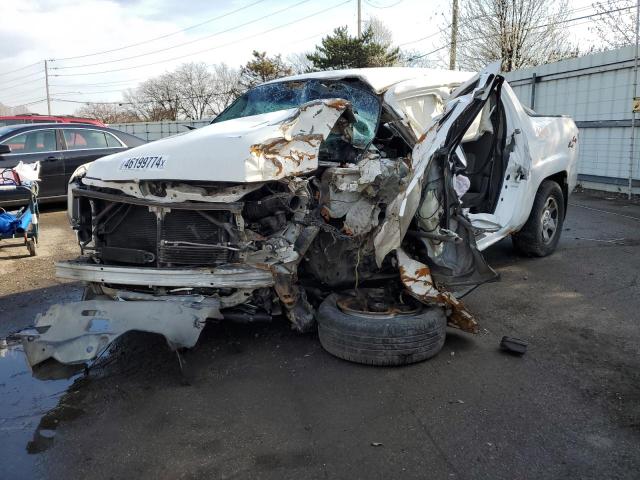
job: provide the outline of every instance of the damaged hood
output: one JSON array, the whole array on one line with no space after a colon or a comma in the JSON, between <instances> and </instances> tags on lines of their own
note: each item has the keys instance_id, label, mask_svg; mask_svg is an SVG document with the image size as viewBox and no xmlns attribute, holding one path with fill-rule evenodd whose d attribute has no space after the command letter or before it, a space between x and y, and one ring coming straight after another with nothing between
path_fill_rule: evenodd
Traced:
<instances>
[{"instance_id":1,"label":"damaged hood","mask_svg":"<svg viewBox=\"0 0 640 480\"><path fill-rule=\"evenodd\" d=\"M324 99L306 103L297 108L240 118L212 124L202 128L150 143L96 160L87 166L86 177L107 181L167 180L237 182L257 182L273 180L303 174L317 169L320 146L327 137L343 114L351 123L353 116L349 102L341 99Z\"/></svg>"}]
</instances>

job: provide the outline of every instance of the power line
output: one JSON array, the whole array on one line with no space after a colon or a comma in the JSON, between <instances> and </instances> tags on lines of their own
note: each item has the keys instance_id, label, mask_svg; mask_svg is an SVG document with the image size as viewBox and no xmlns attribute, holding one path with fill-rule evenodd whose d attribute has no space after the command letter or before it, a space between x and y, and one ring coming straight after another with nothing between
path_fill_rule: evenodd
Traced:
<instances>
[{"instance_id":1,"label":"power line","mask_svg":"<svg viewBox=\"0 0 640 480\"><path fill-rule=\"evenodd\" d=\"M635 9L637 6L630 6L628 7L624 7L592 14L565 20L560 20L562 21L547 23L549 24L538 25L531 28L543 28L549 26L553 26L568 23L579 20L588 19L595 17L600 16L611 13L627 10Z\"/></svg>"},{"instance_id":2,"label":"power line","mask_svg":"<svg viewBox=\"0 0 640 480\"><path fill-rule=\"evenodd\" d=\"M16 95L19 96L24 94L25 92L25 90L21 89L17 90L11 90L10 92L6 92L12 95ZM33 89L35 88L31 88L27 90L26 91L26 92L38 90L42 90L42 89L41 85L40 87ZM4 88L1 93L5 93L5 92ZM32 82L31 82L29 83L34 83Z\"/></svg>"},{"instance_id":3,"label":"power line","mask_svg":"<svg viewBox=\"0 0 640 480\"><path fill-rule=\"evenodd\" d=\"M193 29L234 14L263 2L267 0L257 0L257 1L222 15L211 18L202 22L168 34L163 35L139 42L112 49L108 50L75 56L53 59L55 61L62 61L101 55L131 48L176 35Z\"/></svg>"},{"instance_id":4,"label":"power line","mask_svg":"<svg viewBox=\"0 0 640 480\"><path fill-rule=\"evenodd\" d=\"M376 5L369 0L365 0L365 4L366 3L370 6L377 9L386 9L394 7L400 4L404 0L399 0L396 2L389 5L384 6Z\"/></svg>"},{"instance_id":5,"label":"power line","mask_svg":"<svg viewBox=\"0 0 640 480\"><path fill-rule=\"evenodd\" d=\"M73 100L61 99L53 97L51 99L52 102L59 102L79 104L89 104L112 105L116 105L135 104L132 102L119 101L111 102L106 102L83 100ZM136 102L139 103L153 103L150 101L148 102Z\"/></svg>"},{"instance_id":6,"label":"power line","mask_svg":"<svg viewBox=\"0 0 640 480\"><path fill-rule=\"evenodd\" d=\"M42 77L25 82L21 82L8 86L1 86L0 88L2 91L9 90L25 85L44 80L44 76L40 76ZM38 72L41 73L43 72Z\"/></svg>"},{"instance_id":7,"label":"power line","mask_svg":"<svg viewBox=\"0 0 640 480\"><path fill-rule=\"evenodd\" d=\"M31 64L17 69L6 72L4 72L0 73L0 76L9 75L9 74L24 70L26 69L40 64L42 62L37 62L32 64Z\"/></svg>"},{"instance_id":8,"label":"power line","mask_svg":"<svg viewBox=\"0 0 640 480\"><path fill-rule=\"evenodd\" d=\"M113 82L86 84L65 85L57 84L51 84L50 87L63 88L85 87L96 86L107 86L117 84L132 84L131 87L125 86L118 90L94 91L55 92L54 95L58 96L63 95L90 95L108 93L116 93L123 92L124 89L133 88L138 85L134 85L149 79L135 79L133 80L125 80ZM326 34L326 29L321 32L318 32L312 35L296 40L300 42ZM213 66L216 64L210 64Z\"/></svg>"},{"instance_id":9,"label":"power line","mask_svg":"<svg viewBox=\"0 0 640 480\"><path fill-rule=\"evenodd\" d=\"M312 0L302 0L297 3L253 20L244 23L209 35L175 45L152 51L118 59L79 65L58 67L53 67L54 70L73 69L115 63L147 56L163 52L195 43L215 37L222 34L230 32L265 19L279 14L308 2Z\"/></svg>"},{"instance_id":10,"label":"power line","mask_svg":"<svg viewBox=\"0 0 640 480\"><path fill-rule=\"evenodd\" d=\"M35 89L32 89L20 92L12 92L11 94L12 98L20 98L28 95L32 95L33 92L42 92L43 88L39 87Z\"/></svg>"},{"instance_id":11,"label":"power line","mask_svg":"<svg viewBox=\"0 0 640 480\"><path fill-rule=\"evenodd\" d=\"M448 30L453 24L449 23L439 30L435 32L424 37L402 43L397 45L399 47L423 41L434 37ZM465 19L459 23L460 26L471 21L489 17L492 15L486 14ZM586 6L573 9L567 11L568 14L577 13L581 11L589 10L593 10L595 8L592 6ZM619 4L625 0L610 0L604 3L608 5ZM608 11L602 13L609 13L614 11Z\"/></svg>"},{"instance_id":12,"label":"power line","mask_svg":"<svg viewBox=\"0 0 640 480\"><path fill-rule=\"evenodd\" d=\"M531 30L542 28L569 23L580 20L589 19L611 13L628 10L635 9L637 6L629 6L620 8L578 17L540 25L536 25L529 28ZM446 44L429 52L409 58L408 60L411 61L425 57L442 50L451 46L451 42L447 42ZM484 36L467 39L459 40L458 44L495 37L501 36L501 34L493 34Z\"/></svg>"},{"instance_id":13,"label":"power line","mask_svg":"<svg viewBox=\"0 0 640 480\"><path fill-rule=\"evenodd\" d=\"M78 87L82 87L99 86L97 87L107 86L126 83L132 83L141 82L148 79L144 79L124 80L119 81L99 83L87 84L83 83L71 85L66 85L50 84L51 87L70 88Z\"/></svg>"},{"instance_id":14,"label":"power line","mask_svg":"<svg viewBox=\"0 0 640 480\"><path fill-rule=\"evenodd\" d=\"M0 85L0 88L4 89L6 88L10 88L14 85L21 85L29 82L24 82L20 80L24 80L23 79L32 77L35 75L40 75L44 72L42 71L37 71L30 74L20 77L9 79L4 81L9 82L13 82L18 81L17 83L9 85L5 84Z\"/></svg>"},{"instance_id":15,"label":"power line","mask_svg":"<svg viewBox=\"0 0 640 480\"><path fill-rule=\"evenodd\" d=\"M20 105L24 105L28 103L39 103L39 100L35 101L33 99L38 97L31 96L31 97L24 99L11 99L5 103L15 105L13 106Z\"/></svg>"},{"instance_id":16,"label":"power line","mask_svg":"<svg viewBox=\"0 0 640 480\"><path fill-rule=\"evenodd\" d=\"M117 72L130 70L169 62L183 59L195 55L208 52L247 40L254 39L258 36L280 29L326 12L351 2L353 0L346 0L337 4L292 21L251 35L246 37L213 47L167 59L154 62L116 69L106 70L95 72L87 72L72 74L55 74L50 76L57 77L68 77L94 75Z\"/></svg>"},{"instance_id":17,"label":"power line","mask_svg":"<svg viewBox=\"0 0 640 480\"><path fill-rule=\"evenodd\" d=\"M19 103L13 104L12 108L13 107L24 107L32 105L37 104L44 102L46 102L46 97L45 99L41 99L37 100L27 103L17 102Z\"/></svg>"},{"instance_id":18,"label":"power line","mask_svg":"<svg viewBox=\"0 0 640 480\"><path fill-rule=\"evenodd\" d=\"M86 94L90 95L106 93L114 93L123 92L123 90L128 87L122 87L124 88L122 89L116 90L97 91L95 92L82 92L78 91L74 92L55 92L52 94L58 96L63 95L81 95Z\"/></svg>"},{"instance_id":19,"label":"power line","mask_svg":"<svg viewBox=\"0 0 640 480\"><path fill-rule=\"evenodd\" d=\"M47 99L45 98L28 103L24 104L17 105L20 106L28 106L37 104L41 103L46 102Z\"/></svg>"},{"instance_id":20,"label":"power line","mask_svg":"<svg viewBox=\"0 0 640 480\"><path fill-rule=\"evenodd\" d=\"M451 23L448 24L448 25L442 28L436 32L434 33L421 38L406 42L397 45L400 47L414 43L415 43L434 37L442 33L443 33L451 27Z\"/></svg>"},{"instance_id":21,"label":"power line","mask_svg":"<svg viewBox=\"0 0 640 480\"><path fill-rule=\"evenodd\" d=\"M201 99L211 100L216 96L230 93L232 92L220 92L213 95L183 96L172 98L167 98L159 100L148 100L131 102L127 101L115 101L107 102L83 100L71 100L55 98L50 99L53 101L78 104L89 104L112 105L129 105L152 104L167 102L171 102L175 100L194 100Z\"/></svg>"}]
</instances>

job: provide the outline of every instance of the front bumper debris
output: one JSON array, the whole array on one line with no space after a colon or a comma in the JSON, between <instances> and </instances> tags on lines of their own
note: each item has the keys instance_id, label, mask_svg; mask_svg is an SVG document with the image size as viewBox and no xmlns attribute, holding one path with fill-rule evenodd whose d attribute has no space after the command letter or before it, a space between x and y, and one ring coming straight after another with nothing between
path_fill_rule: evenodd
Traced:
<instances>
[{"instance_id":1,"label":"front bumper debris","mask_svg":"<svg viewBox=\"0 0 640 480\"><path fill-rule=\"evenodd\" d=\"M212 304L210 300L206 305L193 304L187 305L180 302L91 300L66 304L55 304L44 314L38 315L34 326L16 333L21 339L29 363L32 367L50 358L66 364L87 362L94 359L106 349L113 341L126 332L135 330L163 335L171 348L192 348L196 343L207 318L222 318L218 305Z\"/></svg>"},{"instance_id":2,"label":"front bumper debris","mask_svg":"<svg viewBox=\"0 0 640 480\"><path fill-rule=\"evenodd\" d=\"M232 288L253 289L270 287L274 285L273 275L269 269L261 269L247 265L240 264L211 268L184 269L110 266L71 261L56 263L56 277L79 281L123 285L194 288Z\"/></svg>"}]
</instances>

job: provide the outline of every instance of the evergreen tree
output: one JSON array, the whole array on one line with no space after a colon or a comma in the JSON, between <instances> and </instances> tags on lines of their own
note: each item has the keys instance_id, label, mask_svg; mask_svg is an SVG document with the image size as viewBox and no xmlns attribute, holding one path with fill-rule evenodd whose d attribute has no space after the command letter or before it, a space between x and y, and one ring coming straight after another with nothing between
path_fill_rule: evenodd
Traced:
<instances>
[{"instance_id":1,"label":"evergreen tree","mask_svg":"<svg viewBox=\"0 0 640 480\"><path fill-rule=\"evenodd\" d=\"M380 67L397 65L400 57L400 52L398 48L393 48L389 45L376 41L374 37L375 32L371 26L365 29L360 38L349 36L347 26L335 28L333 34L322 39L321 44L316 46L315 52L306 56L312 62L315 69L322 70L353 68Z\"/></svg>"}]
</instances>

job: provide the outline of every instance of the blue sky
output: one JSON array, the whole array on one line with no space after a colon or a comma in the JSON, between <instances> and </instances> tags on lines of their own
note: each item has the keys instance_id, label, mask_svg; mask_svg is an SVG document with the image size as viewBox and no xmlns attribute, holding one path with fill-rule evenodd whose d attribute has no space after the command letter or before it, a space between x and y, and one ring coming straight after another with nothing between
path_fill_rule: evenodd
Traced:
<instances>
[{"instance_id":1,"label":"blue sky","mask_svg":"<svg viewBox=\"0 0 640 480\"><path fill-rule=\"evenodd\" d=\"M322 37L341 24L356 32L356 0L54 0L1 0L0 10L3 26L0 30L0 102L9 105L37 102L44 97L43 59L50 59L50 80L52 96L65 100L116 101L121 99L120 89L133 88L140 81L173 69L185 61L202 61L210 64L222 62L237 68L247 61L253 49L282 54L285 58L290 54L312 50ZM430 0L362 0L363 19L376 15L392 30L395 44L425 52L440 47L443 42L441 35L417 41L436 32L444 26L450 13L450 2ZM71 113L80 105L67 102L53 102L53 113ZM590 35L585 25L575 27L575 39ZM32 111L46 113L45 102L29 105ZM574 0L569 8L589 7L590 1ZM183 32L179 30L203 23ZM438 53L430 57L437 62Z\"/></svg>"}]
</instances>

